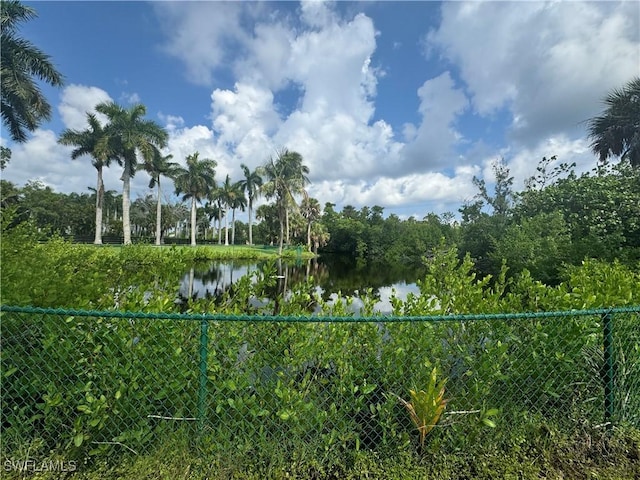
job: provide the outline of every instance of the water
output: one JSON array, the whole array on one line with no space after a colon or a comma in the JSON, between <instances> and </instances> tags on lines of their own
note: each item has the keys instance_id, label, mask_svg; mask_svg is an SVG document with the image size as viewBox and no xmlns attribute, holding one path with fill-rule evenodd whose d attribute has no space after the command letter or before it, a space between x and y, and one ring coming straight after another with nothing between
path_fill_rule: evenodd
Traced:
<instances>
[{"instance_id":1,"label":"water","mask_svg":"<svg viewBox=\"0 0 640 480\"><path fill-rule=\"evenodd\" d=\"M312 278L317 292L324 301L332 302L340 295L353 297L351 308L356 314L363 306L359 296L370 288L377 301L374 308L381 313L390 313L392 309L390 299L394 289L396 297L404 300L409 292L419 293L416 280L424 277L426 270L422 266L399 264L369 264L363 265L348 257L335 255L326 255L317 259L279 264L277 270L278 284L280 291L286 291L299 282ZM207 296L219 296L240 278L263 267L265 262L231 260L198 265L186 272L181 281L180 294L181 298L189 298L189 291L193 297L200 298Z\"/></svg>"}]
</instances>

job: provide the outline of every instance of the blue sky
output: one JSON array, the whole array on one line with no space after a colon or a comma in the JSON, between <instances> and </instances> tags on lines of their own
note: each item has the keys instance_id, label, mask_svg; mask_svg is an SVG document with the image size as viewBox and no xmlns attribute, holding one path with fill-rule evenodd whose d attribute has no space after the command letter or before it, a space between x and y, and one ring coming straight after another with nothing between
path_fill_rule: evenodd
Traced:
<instances>
[{"instance_id":1,"label":"blue sky","mask_svg":"<svg viewBox=\"0 0 640 480\"><path fill-rule=\"evenodd\" d=\"M195 151L218 162L217 178L241 179L240 162L256 168L283 146L300 152L310 169L310 194L324 203L383 206L388 213L421 218L429 212L455 211L475 194L473 175L491 180L491 162L503 157L520 187L543 156L557 155L562 162L576 162L580 170L589 170L597 161L589 151L583 121L603 110L602 97L640 73L640 2L259 2L46 2L24 2L36 9L38 18L23 25L22 34L50 55L67 82L61 90L42 86L55 112L51 121L41 126L24 145L14 145L2 134L2 144L11 146L14 155L2 177L21 185L33 178L64 192L82 192L94 184L95 171L88 160L70 161L69 148L57 145L56 138L64 128L84 128L85 114L101 101L114 100L122 104L145 103L149 117L168 129L171 138L167 151L179 162ZM105 177L106 188L121 191L119 167L111 167ZM139 172L132 183L133 196L148 194L146 173Z\"/></svg>"}]
</instances>

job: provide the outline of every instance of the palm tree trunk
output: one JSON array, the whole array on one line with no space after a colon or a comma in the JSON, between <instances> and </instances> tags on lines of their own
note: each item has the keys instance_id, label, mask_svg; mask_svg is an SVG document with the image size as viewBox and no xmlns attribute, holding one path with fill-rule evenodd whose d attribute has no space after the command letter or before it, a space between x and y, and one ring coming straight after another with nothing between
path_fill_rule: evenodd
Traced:
<instances>
[{"instance_id":1,"label":"palm tree trunk","mask_svg":"<svg viewBox=\"0 0 640 480\"><path fill-rule=\"evenodd\" d=\"M221 222L222 216L221 209L219 206L218 213L218 245L222 244L221 243L222 224Z\"/></svg>"},{"instance_id":2,"label":"palm tree trunk","mask_svg":"<svg viewBox=\"0 0 640 480\"><path fill-rule=\"evenodd\" d=\"M231 244L234 245L235 245L235 209L236 208L232 209L232 231Z\"/></svg>"},{"instance_id":3,"label":"palm tree trunk","mask_svg":"<svg viewBox=\"0 0 640 480\"><path fill-rule=\"evenodd\" d=\"M228 226L228 218L226 208L225 211L225 246L227 246L229 245Z\"/></svg>"},{"instance_id":4,"label":"palm tree trunk","mask_svg":"<svg viewBox=\"0 0 640 480\"><path fill-rule=\"evenodd\" d=\"M123 208L122 215L122 219L124 242L125 245L131 245L131 240L130 209L130 176L129 171L130 169L129 162L125 159L124 171L122 177L123 185L122 208Z\"/></svg>"},{"instance_id":5,"label":"palm tree trunk","mask_svg":"<svg viewBox=\"0 0 640 480\"><path fill-rule=\"evenodd\" d=\"M161 245L161 195L160 176L158 176L157 181L157 185L158 189L157 194L158 195L157 199L156 222L156 236L155 245Z\"/></svg>"},{"instance_id":6,"label":"palm tree trunk","mask_svg":"<svg viewBox=\"0 0 640 480\"><path fill-rule=\"evenodd\" d=\"M191 246L196 246L196 201L195 196L192 196L191 211Z\"/></svg>"},{"instance_id":7,"label":"palm tree trunk","mask_svg":"<svg viewBox=\"0 0 640 480\"><path fill-rule=\"evenodd\" d=\"M94 244L98 245L102 244L102 223L103 213L104 191L104 186L102 176L102 168L101 166L97 168L97 178L96 201L95 233Z\"/></svg>"},{"instance_id":8,"label":"palm tree trunk","mask_svg":"<svg viewBox=\"0 0 640 480\"><path fill-rule=\"evenodd\" d=\"M290 243L290 237L289 218L289 209L285 207L285 211L286 229L286 244L289 245Z\"/></svg>"},{"instance_id":9,"label":"palm tree trunk","mask_svg":"<svg viewBox=\"0 0 640 480\"><path fill-rule=\"evenodd\" d=\"M280 222L279 245L279 248L278 253L280 257L282 254L283 247L284 233L284 220L281 215Z\"/></svg>"},{"instance_id":10,"label":"palm tree trunk","mask_svg":"<svg viewBox=\"0 0 640 480\"><path fill-rule=\"evenodd\" d=\"M308 222L307 227L307 248L310 253L312 249L311 244L311 222Z\"/></svg>"},{"instance_id":11,"label":"palm tree trunk","mask_svg":"<svg viewBox=\"0 0 640 480\"><path fill-rule=\"evenodd\" d=\"M252 202L250 198L248 208L248 225L249 233L248 231L249 237L249 245L253 245L252 232Z\"/></svg>"}]
</instances>

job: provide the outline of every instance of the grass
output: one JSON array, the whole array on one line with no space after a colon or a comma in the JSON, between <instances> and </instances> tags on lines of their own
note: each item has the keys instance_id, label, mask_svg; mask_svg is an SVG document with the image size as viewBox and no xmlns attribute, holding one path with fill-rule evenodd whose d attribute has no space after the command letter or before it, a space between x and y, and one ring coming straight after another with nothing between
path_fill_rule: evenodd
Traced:
<instances>
[{"instance_id":1,"label":"grass","mask_svg":"<svg viewBox=\"0 0 640 480\"><path fill-rule=\"evenodd\" d=\"M506 451L474 454L462 452L419 455L409 451L400 451L396 456L381 458L375 451L354 451L346 462L329 464L308 460L303 457L286 459L275 450L270 458L236 458L232 452L225 458L203 455L189 446L187 442L167 442L155 452L147 455L122 457L116 462L104 458L93 464L77 463L76 471L68 474L66 478L93 480L108 478L125 480L152 479L209 479L213 480L232 479L301 479L343 479L347 480L366 479L404 480L420 478L438 480L541 479L591 479L618 480L640 478L640 462L628 451L629 443L619 439L608 445L608 451L602 452L596 448L550 449L536 452ZM25 476L31 479L45 480L64 478L59 472L30 472ZM24 478L26 472L5 472L3 478L12 479Z\"/></svg>"},{"instance_id":2,"label":"grass","mask_svg":"<svg viewBox=\"0 0 640 480\"><path fill-rule=\"evenodd\" d=\"M278 258L278 248L266 245L198 245L194 247L187 245L163 245L159 246L146 244L135 244L133 247L143 249L174 251L181 252L197 261L206 260L242 259L251 260L266 260ZM313 253L307 251L305 247L292 246L283 248L282 257L286 259L309 259L314 257ZM130 248L123 245L114 245L110 244L104 245L83 244L78 246L90 249L98 248L107 251L119 252L124 248Z\"/></svg>"}]
</instances>

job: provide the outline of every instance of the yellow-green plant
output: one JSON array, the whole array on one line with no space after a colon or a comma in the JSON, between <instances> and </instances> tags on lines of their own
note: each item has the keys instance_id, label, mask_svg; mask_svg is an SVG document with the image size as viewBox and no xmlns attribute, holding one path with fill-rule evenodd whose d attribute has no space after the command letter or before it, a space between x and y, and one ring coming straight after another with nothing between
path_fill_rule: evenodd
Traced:
<instances>
[{"instance_id":1,"label":"yellow-green plant","mask_svg":"<svg viewBox=\"0 0 640 480\"><path fill-rule=\"evenodd\" d=\"M410 390L411 401L407 401L398 396L398 398L408 411L413 422L416 426L419 432L421 449L424 449L424 442L427 435L436 425L444 411L448 400L444 398L445 392L445 386L447 379L445 378L438 381L437 376L437 369L435 366L431 373L429 381L426 390Z\"/></svg>"}]
</instances>

